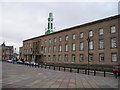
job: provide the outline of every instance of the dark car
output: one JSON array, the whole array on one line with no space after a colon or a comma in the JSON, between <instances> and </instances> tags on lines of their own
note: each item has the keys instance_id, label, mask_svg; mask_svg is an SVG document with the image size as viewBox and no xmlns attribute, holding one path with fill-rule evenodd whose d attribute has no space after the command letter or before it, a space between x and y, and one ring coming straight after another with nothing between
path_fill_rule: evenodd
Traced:
<instances>
[{"instance_id":1,"label":"dark car","mask_svg":"<svg viewBox=\"0 0 120 90\"><path fill-rule=\"evenodd\" d=\"M20 60L19 61L18 59L17 64L23 64L24 62Z\"/></svg>"},{"instance_id":2,"label":"dark car","mask_svg":"<svg viewBox=\"0 0 120 90\"><path fill-rule=\"evenodd\" d=\"M114 66L113 73L115 76L116 79L119 75L120 77L120 66L116 66L115 68Z\"/></svg>"}]
</instances>

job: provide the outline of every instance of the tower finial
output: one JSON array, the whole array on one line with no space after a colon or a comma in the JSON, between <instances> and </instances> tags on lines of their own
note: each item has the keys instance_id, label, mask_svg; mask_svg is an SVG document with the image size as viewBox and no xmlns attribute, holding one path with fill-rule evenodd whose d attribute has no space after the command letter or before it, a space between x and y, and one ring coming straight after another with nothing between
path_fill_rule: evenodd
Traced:
<instances>
[{"instance_id":1,"label":"tower finial","mask_svg":"<svg viewBox=\"0 0 120 90\"><path fill-rule=\"evenodd\" d=\"M46 30L45 34L49 34L54 32L53 21L53 15L51 11L49 14L48 20L48 24L47 31Z\"/></svg>"}]
</instances>

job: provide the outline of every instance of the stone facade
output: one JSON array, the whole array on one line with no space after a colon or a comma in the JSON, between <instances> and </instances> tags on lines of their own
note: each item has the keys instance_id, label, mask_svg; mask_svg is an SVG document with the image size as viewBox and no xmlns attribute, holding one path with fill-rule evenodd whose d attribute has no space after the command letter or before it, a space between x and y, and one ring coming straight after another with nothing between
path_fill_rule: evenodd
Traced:
<instances>
[{"instance_id":1,"label":"stone facade","mask_svg":"<svg viewBox=\"0 0 120 90\"><path fill-rule=\"evenodd\" d=\"M58 63L77 64L88 64L88 61L90 64L105 65L117 65L120 58L119 56L120 54L118 51L119 46L118 43L118 38L120 38L120 36L118 36L118 18L120 18L120 15L116 15L111 17L99 20L81 25L69 28L59 31L49 34L36 37L29 39L23 41L23 50L24 60L40 62L41 63Z\"/></svg>"}]
</instances>

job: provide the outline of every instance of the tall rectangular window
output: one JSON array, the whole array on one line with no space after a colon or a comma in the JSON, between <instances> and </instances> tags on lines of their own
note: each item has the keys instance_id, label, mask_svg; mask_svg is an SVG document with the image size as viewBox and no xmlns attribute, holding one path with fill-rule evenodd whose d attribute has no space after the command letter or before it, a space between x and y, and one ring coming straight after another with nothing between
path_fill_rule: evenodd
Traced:
<instances>
[{"instance_id":1,"label":"tall rectangular window","mask_svg":"<svg viewBox=\"0 0 120 90\"><path fill-rule=\"evenodd\" d=\"M50 55L48 55L48 61L52 60L51 59Z\"/></svg>"},{"instance_id":2,"label":"tall rectangular window","mask_svg":"<svg viewBox=\"0 0 120 90\"><path fill-rule=\"evenodd\" d=\"M80 50L83 50L84 48L83 42L80 42Z\"/></svg>"},{"instance_id":3,"label":"tall rectangular window","mask_svg":"<svg viewBox=\"0 0 120 90\"><path fill-rule=\"evenodd\" d=\"M99 56L99 60L100 62L104 62L105 57L104 59L104 53L100 53Z\"/></svg>"},{"instance_id":4,"label":"tall rectangular window","mask_svg":"<svg viewBox=\"0 0 120 90\"><path fill-rule=\"evenodd\" d=\"M89 54L89 61L93 61L93 54Z\"/></svg>"},{"instance_id":5,"label":"tall rectangular window","mask_svg":"<svg viewBox=\"0 0 120 90\"><path fill-rule=\"evenodd\" d=\"M80 38L83 38L83 34L84 36L83 32L80 32Z\"/></svg>"},{"instance_id":6,"label":"tall rectangular window","mask_svg":"<svg viewBox=\"0 0 120 90\"><path fill-rule=\"evenodd\" d=\"M51 43L51 39L49 39L49 43Z\"/></svg>"},{"instance_id":7,"label":"tall rectangular window","mask_svg":"<svg viewBox=\"0 0 120 90\"><path fill-rule=\"evenodd\" d=\"M117 60L117 53L111 53L111 56L112 62L116 62Z\"/></svg>"},{"instance_id":8,"label":"tall rectangular window","mask_svg":"<svg viewBox=\"0 0 120 90\"><path fill-rule=\"evenodd\" d=\"M59 46L59 52L63 51L62 50L62 46L60 44Z\"/></svg>"},{"instance_id":9,"label":"tall rectangular window","mask_svg":"<svg viewBox=\"0 0 120 90\"><path fill-rule=\"evenodd\" d=\"M93 45L93 41L89 41L89 50L92 50L94 46Z\"/></svg>"},{"instance_id":10,"label":"tall rectangular window","mask_svg":"<svg viewBox=\"0 0 120 90\"><path fill-rule=\"evenodd\" d=\"M62 41L62 37L59 37L59 41L61 42Z\"/></svg>"},{"instance_id":11,"label":"tall rectangular window","mask_svg":"<svg viewBox=\"0 0 120 90\"><path fill-rule=\"evenodd\" d=\"M72 54L72 62L75 62L75 54Z\"/></svg>"},{"instance_id":12,"label":"tall rectangular window","mask_svg":"<svg viewBox=\"0 0 120 90\"><path fill-rule=\"evenodd\" d=\"M47 52L47 48L45 46L44 50L45 54Z\"/></svg>"},{"instance_id":13,"label":"tall rectangular window","mask_svg":"<svg viewBox=\"0 0 120 90\"><path fill-rule=\"evenodd\" d=\"M99 41L99 49L104 49L104 41L105 40L101 39Z\"/></svg>"},{"instance_id":14,"label":"tall rectangular window","mask_svg":"<svg viewBox=\"0 0 120 90\"><path fill-rule=\"evenodd\" d=\"M72 38L74 41L75 37L75 34L72 34Z\"/></svg>"},{"instance_id":15,"label":"tall rectangular window","mask_svg":"<svg viewBox=\"0 0 120 90\"><path fill-rule=\"evenodd\" d=\"M66 41L68 41L68 35L66 35L65 38Z\"/></svg>"},{"instance_id":16,"label":"tall rectangular window","mask_svg":"<svg viewBox=\"0 0 120 90\"><path fill-rule=\"evenodd\" d=\"M64 57L65 62L68 62L68 54L65 54L65 59Z\"/></svg>"},{"instance_id":17,"label":"tall rectangular window","mask_svg":"<svg viewBox=\"0 0 120 90\"><path fill-rule=\"evenodd\" d=\"M51 47L49 47L48 51L50 54L51 50Z\"/></svg>"},{"instance_id":18,"label":"tall rectangular window","mask_svg":"<svg viewBox=\"0 0 120 90\"><path fill-rule=\"evenodd\" d=\"M112 38L111 39L111 48L116 48L117 46L117 39L118 38L114 37Z\"/></svg>"},{"instance_id":19,"label":"tall rectangular window","mask_svg":"<svg viewBox=\"0 0 120 90\"><path fill-rule=\"evenodd\" d=\"M74 43L72 43L72 51L75 51L76 49L76 44Z\"/></svg>"},{"instance_id":20,"label":"tall rectangular window","mask_svg":"<svg viewBox=\"0 0 120 90\"><path fill-rule=\"evenodd\" d=\"M54 38L54 42L56 42L56 38Z\"/></svg>"},{"instance_id":21,"label":"tall rectangular window","mask_svg":"<svg viewBox=\"0 0 120 90\"><path fill-rule=\"evenodd\" d=\"M65 44L65 50L67 53L68 49L68 44Z\"/></svg>"},{"instance_id":22,"label":"tall rectangular window","mask_svg":"<svg viewBox=\"0 0 120 90\"><path fill-rule=\"evenodd\" d=\"M59 62L60 61L62 61L62 56L60 54L58 57Z\"/></svg>"},{"instance_id":23,"label":"tall rectangular window","mask_svg":"<svg viewBox=\"0 0 120 90\"><path fill-rule=\"evenodd\" d=\"M103 28L100 28L99 31L99 35L103 35L104 33L104 32Z\"/></svg>"},{"instance_id":24,"label":"tall rectangular window","mask_svg":"<svg viewBox=\"0 0 120 90\"><path fill-rule=\"evenodd\" d=\"M79 60L81 63L84 59L84 56L85 55L81 54L79 56Z\"/></svg>"},{"instance_id":25,"label":"tall rectangular window","mask_svg":"<svg viewBox=\"0 0 120 90\"><path fill-rule=\"evenodd\" d=\"M53 61L56 61L56 55L53 55Z\"/></svg>"},{"instance_id":26,"label":"tall rectangular window","mask_svg":"<svg viewBox=\"0 0 120 90\"><path fill-rule=\"evenodd\" d=\"M93 30L89 31L89 37L92 37L93 35L93 31L91 31Z\"/></svg>"},{"instance_id":27,"label":"tall rectangular window","mask_svg":"<svg viewBox=\"0 0 120 90\"><path fill-rule=\"evenodd\" d=\"M116 31L116 27L115 26L111 26L110 28L110 32L113 33L117 32Z\"/></svg>"},{"instance_id":28,"label":"tall rectangular window","mask_svg":"<svg viewBox=\"0 0 120 90\"><path fill-rule=\"evenodd\" d=\"M56 52L56 46L53 47L53 52Z\"/></svg>"}]
</instances>

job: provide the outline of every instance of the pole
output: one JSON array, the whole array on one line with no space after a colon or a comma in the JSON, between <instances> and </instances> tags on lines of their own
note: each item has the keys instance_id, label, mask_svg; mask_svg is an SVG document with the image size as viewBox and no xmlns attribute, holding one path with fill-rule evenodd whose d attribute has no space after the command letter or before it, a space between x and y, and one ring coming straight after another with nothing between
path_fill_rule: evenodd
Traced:
<instances>
[{"instance_id":1,"label":"pole","mask_svg":"<svg viewBox=\"0 0 120 90\"><path fill-rule=\"evenodd\" d=\"M88 76L89 74L89 44L90 38L89 37L87 38L88 44Z\"/></svg>"}]
</instances>

